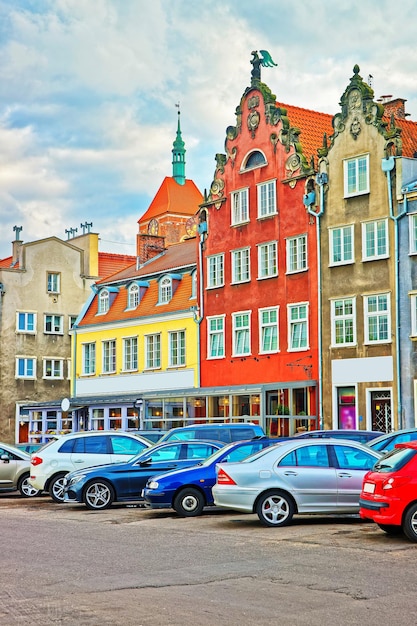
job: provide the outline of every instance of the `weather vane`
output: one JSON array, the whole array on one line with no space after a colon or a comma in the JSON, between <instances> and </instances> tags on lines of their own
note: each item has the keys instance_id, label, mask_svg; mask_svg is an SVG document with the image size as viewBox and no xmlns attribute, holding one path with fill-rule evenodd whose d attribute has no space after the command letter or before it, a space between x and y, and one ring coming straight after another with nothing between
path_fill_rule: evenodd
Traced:
<instances>
[{"instance_id":1,"label":"weather vane","mask_svg":"<svg viewBox=\"0 0 417 626\"><path fill-rule=\"evenodd\" d=\"M252 56L251 63L253 67L251 74L252 78L259 81L261 77L260 66L265 67L272 67L278 65L273 61L269 52L265 50L260 50L261 57L259 57L258 51L252 51Z\"/></svg>"}]
</instances>

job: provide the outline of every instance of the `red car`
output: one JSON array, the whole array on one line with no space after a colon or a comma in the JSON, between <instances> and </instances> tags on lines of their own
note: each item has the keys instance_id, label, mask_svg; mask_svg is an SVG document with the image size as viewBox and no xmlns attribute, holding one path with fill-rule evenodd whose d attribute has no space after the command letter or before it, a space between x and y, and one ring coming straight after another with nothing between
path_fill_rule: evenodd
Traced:
<instances>
[{"instance_id":1,"label":"red car","mask_svg":"<svg viewBox=\"0 0 417 626\"><path fill-rule=\"evenodd\" d=\"M360 506L360 517L364 519L370 519L377 523L380 528L388 534L394 535L403 532L410 541L417 542L417 440L396 444L394 449L377 461L372 469L365 474L359 502Z\"/></svg>"}]
</instances>

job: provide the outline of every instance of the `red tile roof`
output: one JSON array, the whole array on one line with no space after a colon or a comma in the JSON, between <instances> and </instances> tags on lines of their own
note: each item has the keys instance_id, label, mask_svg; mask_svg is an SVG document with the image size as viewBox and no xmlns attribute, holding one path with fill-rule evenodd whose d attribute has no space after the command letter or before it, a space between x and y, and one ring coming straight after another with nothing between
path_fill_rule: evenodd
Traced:
<instances>
[{"instance_id":1,"label":"red tile roof","mask_svg":"<svg viewBox=\"0 0 417 626\"><path fill-rule=\"evenodd\" d=\"M277 106L286 109L291 126L300 129L300 141L304 155L309 162L312 155L317 160L317 149L323 146L323 137L326 132L328 138L333 132L333 128L332 123L333 115L319 112L295 106L277 102Z\"/></svg>"},{"instance_id":2,"label":"red tile roof","mask_svg":"<svg viewBox=\"0 0 417 626\"><path fill-rule=\"evenodd\" d=\"M0 260L0 268L10 268L12 263L13 258L12 256L1 259ZM19 266L19 264L18 263L14 266L17 270Z\"/></svg>"},{"instance_id":3,"label":"red tile roof","mask_svg":"<svg viewBox=\"0 0 417 626\"><path fill-rule=\"evenodd\" d=\"M184 185L178 184L173 177L165 177L159 189L147 210L138 221L139 224L143 224L153 218L159 217L168 213L190 216L194 216L203 200L203 196L192 180L186 180Z\"/></svg>"},{"instance_id":4,"label":"red tile roof","mask_svg":"<svg viewBox=\"0 0 417 626\"><path fill-rule=\"evenodd\" d=\"M136 263L136 256L130 255L117 254L105 252L98 252L98 258L99 264L98 268L100 279L111 275L119 271L129 265Z\"/></svg>"}]
</instances>

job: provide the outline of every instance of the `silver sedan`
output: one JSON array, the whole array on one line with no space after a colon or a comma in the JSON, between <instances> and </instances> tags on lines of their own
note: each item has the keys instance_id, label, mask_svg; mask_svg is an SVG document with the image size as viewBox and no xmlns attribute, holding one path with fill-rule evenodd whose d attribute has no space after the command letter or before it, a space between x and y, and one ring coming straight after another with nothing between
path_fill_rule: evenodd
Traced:
<instances>
[{"instance_id":1,"label":"silver sedan","mask_svg":"<svg viewBox=\"0 0 417 626\"><path fill-rule=\"evenodd\" d=\"M381 454L357 442L332 438L320 440L290 440L278 443L257 453L238 463L217 464L217 481L213 489L214 502L217 506L249 513L256 513L263 524L267 526L283 526L289 524L295 514L354 514L359 512L359 496L361 491L363 476L374 464L380 458Z\"/></svg>"}]
</instances>

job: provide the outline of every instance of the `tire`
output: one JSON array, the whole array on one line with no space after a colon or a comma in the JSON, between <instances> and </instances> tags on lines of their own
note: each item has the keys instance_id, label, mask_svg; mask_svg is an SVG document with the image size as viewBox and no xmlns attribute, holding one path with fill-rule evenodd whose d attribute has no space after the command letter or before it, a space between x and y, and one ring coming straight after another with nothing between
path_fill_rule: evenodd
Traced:
<instances>
[{"instance_id":1,"label":"tire","mask_svg":"<svg viewBox=\"0 0 417 626\"><path fill-rule=\"evenodd\" d=\"M64 487L63 480L66 474L59 474L54 476L49 484L49 493L52 499L57 503L62 503L64 500Z\"/></svg>"},{"instance_id":2,"label":"tire","mask_svg":"<svg viewBox=\"0 0 417 626\"><path fill-rule=\"evenodd\" d=\"M36 489L28 482L29 474L28 474L21 477L18 484L18 489L21 495L26 498L33 497L40 495L41 491Z\"/></svg>"},{"instance_id":3,"label":"tire","mask_svg":"<svg viewBox=\"0 0 417 626\"><path fill-rule=\"evenodd\" d=\"M91 510L103 510L109 508L115 500L115 491L111 484L105 480L98 479L89 483L85 489L83 495L83 501L86 507Z\"/></svg>"},{"instance_id":4,"label":"tire","mask_svg":"<svg viewBox=\"0 0 417 626\"><path fill-rule=\"evenodd\" d=\"M181 490L175 497L173 505L174 510L181 516L186 517L193 517L201 514L205 505L205 499L202 493L197 489L190 487Z\"/></svg>"},{"instance_id":5,"label":"tire","mask_svg":"<svg viewBox=\"0 0 417 626\"><path fill-rule=\"evenodd\" d=\"M401 526L395 525L381 524L377 524L381 530L382 530L387 534L391 536L395 536L400 535L404 532Z\"/></svg>"},{"instance_id":6,"label":"tire","mask_svg":"<svg viewBox=\"0 0 417 626\"><path fill-rule=\"evenodd\" d=\"M288 525L291 521L295 512L295 506L291 498L284 492L277 490L267 492L261 495L256 505L256 512L260 520L263 525L276 527Z\"/></svg>"},{"instance_id":7,"label":"tire","mask_svg":"<svg viewBox=\"0 0 417 626\"><path fill-rule=\"evenodd\" d=\"M403 524L403 529L404 533L409 540L413 542L417 542L417 504L413 504L407 511L404 517Z\"/></svg>"}]
</instances>

